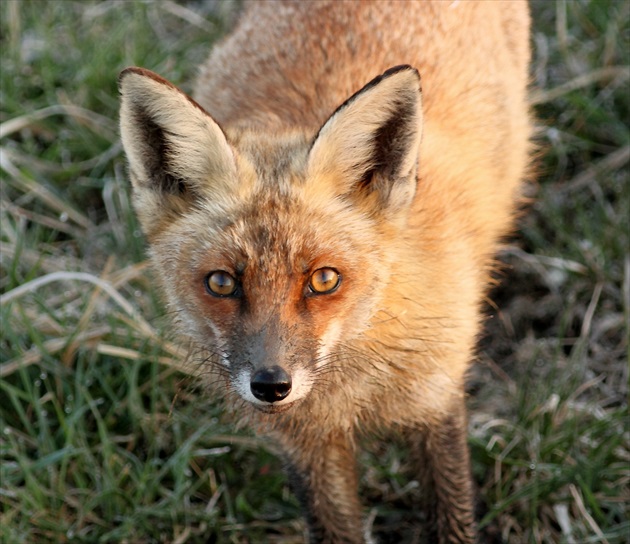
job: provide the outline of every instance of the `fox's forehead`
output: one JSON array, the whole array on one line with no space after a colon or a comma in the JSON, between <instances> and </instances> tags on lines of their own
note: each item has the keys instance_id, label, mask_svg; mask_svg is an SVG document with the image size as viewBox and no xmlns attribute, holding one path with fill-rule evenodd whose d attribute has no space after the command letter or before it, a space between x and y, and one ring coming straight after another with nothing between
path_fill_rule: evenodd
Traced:
<instances>
[{"instance_id":1,"label":"fox's forehead","mask_svg":"<svg viewBox=\"0 0 630 544\"><path fill-rule=\"evenodd\" d=\"M255 282L282 277L292 281L322 267L331 267L341 269L357 260L357 255L352 249L357 242L355 233L348 232L347 225L351 220L341 209L338 213L305 199L299 190L283 194L263 186L228 210L222 222L215 222L216 216L210 218L199 212L194 222L198 226L205 224L206 228L196 228L190 237L178 236L177 240L186 239L190 241L193 268L200 272L221 269Z\"/></svg>"},{"instance_id":2,"label":"fox's forehead","mask_svg":"<svg viewBox=\"0 0 630 544\"><path fill-rule=\"evenodd\" d=\"M233 136L230 141L236 150L240 176L256 178L252 180L238 180L245 183L254 182L251 187L255 190L267 190L274 194L286 194L291 191L291 187L301 182L305 171L310 141L307 136L299 132L282 133L274 136L248 131Z\"/></svg>"},{"instance_id":3,"label":"fox's forehead","mask_svg":"<svg viewBox=\"0 0 630 544\"><path fill-rule=\"evenodd\" d=\"M310 175L308 171L308 157L313 137L303 133L288 133L272 136L247 131L227 135L235 154L237 178L231 189L220 195L208 190L206 204L202 206L194 224L212 223L212 228L198 230L204 233L205 243L198 247L199 260L207 266L207 257L216 258L236 271L240 268L255 269L263 273L302 274L316 266L332 266L352 253L351 246L357 234L370 229L372 219L360 215L331 188L331 184ZM218 208L214 205L218 197L226 204Z\"/></svg>"},{"instance_id":4,"label":"fox's forehead","mask_svg":"<svg viewBox=\"0 0 630 544\"><path fill-rule=\"evenodd\" d=\"M330 249L330 242L324 243L329 237L324 234L326 218L317 213L317 210L308 209L297 199L288 194L271 194L271 191L263 189L253 195L248 205L242 208L236 219L224 232L234 252L234 256L243 267L253 267L262 272L282 271L284 273L302 273L312 266L314 260L325 258L323 254Z\"/></svg>"}]
</instances>

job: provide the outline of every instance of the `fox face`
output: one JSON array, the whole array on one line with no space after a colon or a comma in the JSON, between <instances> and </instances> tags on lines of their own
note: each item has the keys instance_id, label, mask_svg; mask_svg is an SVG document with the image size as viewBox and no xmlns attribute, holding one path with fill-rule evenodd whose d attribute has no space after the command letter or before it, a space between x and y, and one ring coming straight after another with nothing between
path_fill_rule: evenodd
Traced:
<instances>
[{"instance_id":1,"label":"fox face","mask_svg":"<svg viewBox=\"0 0 630 544\"><path fill-rule=\"evenodd\" d=\"M195 331L194 338L206 338L218 349L221 364L229 374L231 387L238 395L258 408L268 411L284 409L307 396L320 374L329 366L330 354L342 339L355 336L368 325L364 316L371 314L378 295L378 289L370 289L378 284L378 254L371 262L363 256L357 258L351 250L352 238L339 217L299 205L294 197L279 199L263 192L253 191L250 201L231 212L232 220L218 232L207 236L199 247L200 237L181 249L192 258L177 263L177 269L168 272L169 277L185 277L189 266L186 290L180 286L174 295L186 314L186 326ZM358 293L370 293L365 297L358 297Z\"/></svg>"},{"instance_id":2,"label":"fox face","mask_svg":"<svg viewBox=\"0 0 630 544\"><path fill-rule=\"evenodd\" d=\"M311 391L335 386L326 376L345 357L353 357L347 343L369 329L380 299L396 275L386 249L402 235L416 188L418 155L422 123L419 76L413 68L401 65L377 77L343 103L314 135L297 131L271 138L250 132L224 131L197 103L159 76L135 67L121 73L121 135L129 162L135 206L148 239L153 265L181 328L208 356L203 364L215 367L227 378L229 390L258 409L271 413L285 410L309 397Z\"/></svg>"}]
</instances>

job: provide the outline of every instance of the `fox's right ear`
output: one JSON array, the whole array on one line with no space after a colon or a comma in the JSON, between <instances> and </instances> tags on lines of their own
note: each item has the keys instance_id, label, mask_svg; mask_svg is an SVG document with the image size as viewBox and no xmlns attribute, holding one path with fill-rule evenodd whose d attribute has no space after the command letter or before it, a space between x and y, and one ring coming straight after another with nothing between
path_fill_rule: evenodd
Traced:
<instances>
[{"instance_id":1,"label":"fox's right ear","mask_svg":"<svg viewBox=\"0 0 630 544\"><path fill-rule=\"evenodd\" d=\"M205 194L220 193L228 190L235 179L235 161L233 151L220 127L201 106L169 82L151 71L133 67L122 71L119 77L119 87L121 95L120 124L122 144L128 159L130 176L134 189L135 205L145 232L149 234L157 227L156 223L169 212L182 213L205 187Z\"/></svg>"}]
</instances>

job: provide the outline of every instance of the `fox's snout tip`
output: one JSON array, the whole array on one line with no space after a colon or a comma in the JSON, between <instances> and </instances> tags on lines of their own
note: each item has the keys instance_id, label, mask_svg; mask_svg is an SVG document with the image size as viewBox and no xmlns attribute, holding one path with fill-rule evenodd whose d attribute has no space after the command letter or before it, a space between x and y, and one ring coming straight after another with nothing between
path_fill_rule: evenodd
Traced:
<instances>
[{"instance_id":1,"label":"fox's snout tip","mask_svg":"<svg viewBox=\"0 0 630 544\"><path fill-rule=\"evenodd\" d=\"M269 403L278 402L285 399L290 394L292 387L292 383L291 376L281 366L274 366L270 367L266 367L256 371L251 378L250 387L251 391L255 398L261 401Z\"/></svg>"}]
</instances>

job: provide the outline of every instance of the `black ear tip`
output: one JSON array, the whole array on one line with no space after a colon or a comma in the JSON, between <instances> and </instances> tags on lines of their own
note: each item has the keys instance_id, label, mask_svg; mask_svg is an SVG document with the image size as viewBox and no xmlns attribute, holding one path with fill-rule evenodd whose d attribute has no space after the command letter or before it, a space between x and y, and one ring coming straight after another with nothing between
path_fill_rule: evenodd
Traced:
<instances>
[{"instance_id":1,"label":"black ear tip","mask_svg":"<svg viewBox=\"0 0 630 544\"><path fill-rule=\"evenodd\" d=\"M400 65L397 65L390 68L385 71L382 75L383 78L385 78L400 72L403 71L410 71L416 74L419 78L420 76L418 70L414 67L408 64L404 64Z\"/></svg>"},{"instance_id":2,"label":"black ear tip","mask_svg":"<svg viewBox=\"0 0 630 544\"><path fill-rule=\"evenodd\" d=\"M414 75L417 81L418 91L421 92L421 79L418 70L414 67L408 64L404 64L400 65L394 66L377 76L351 97L347 102L351 101L356 96L374 87L385 80L403 72L406 72Z\"/></svg>"},{"instance_id":3,"label":"black ear tip","mask_svg":"<svg viewBox=\"0 0 630 544\"><path fill-rule=\"evenodd\" d=\"M128 68L124 68L126 69L121 70L118 75L117 78L117 85L120 92L122 90L122 86L123 80L129 73L130 69Z\"/></svg>"},{"instance_id":4,"label":"black ear tip","mask_svg":"<svg viewBox=\"0 0 630 544\"><path fill-rule=\"evenodd\" d=\"M123 91L123 85L124 79L130 75L143 75L146 70L135 66L131 66L125 68L119 72L117 79L117 84L120 95Z\"/></svg>"},{"instance_id":5,"label":"black ear tip","mask_svg":"<svg viewBox=\"0 0 630 544\"><path fill-rule=\"evenodd\" d=\"M122 82L122 81L127 75L132 74L141 74L143 70L143 69L135 66L131 66L125 68L119 72L117 79L119 85L119 87Z\"/></svg>"},{"instance_id":6,"label":"black ear tip","mask_svg":"<svg viewBox=\"0 0 630 544\"><path fill-rule=\"evenodd\" d=\"M408 64L403 64L392 67L385 71L382 75L377 78L379 81L385 79L401 72L407 71L414 74L418 81L418 87L421 92L421 76L418 70L414 67Z\"/></svg>"}]
</instances>

